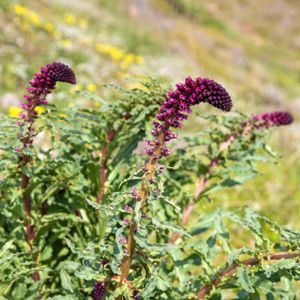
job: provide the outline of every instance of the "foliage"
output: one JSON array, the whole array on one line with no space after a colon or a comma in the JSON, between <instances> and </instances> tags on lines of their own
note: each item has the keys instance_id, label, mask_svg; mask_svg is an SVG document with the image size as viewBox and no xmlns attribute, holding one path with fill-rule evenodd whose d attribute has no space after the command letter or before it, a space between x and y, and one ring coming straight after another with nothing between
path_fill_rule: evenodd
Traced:
<instances>
[{"instance_id":1,"label":"foliage","mask_svg":"<svg viewBox=\"0 0 300 300\"><path fill-rule=\"evenodd\" d=\"M145 177L143 154L137 149L143 148L140 143L148 133L154 115L165 98L166 91L155 81L150 79L142 84L140 89L127 90L115 85L106 85L110 96L110 101L89 92L80 92L79 96L98 104L88 107L59 108L52 104L45 104L46 110L40 113L35 124L35 143L26 149L30 161L22 171L17 165L20 158L16 118L3 116L1 124L1 219L0 241L1 245L0 290L2 299L66 299L95 299L97 286L107 299L122 297L126 299L194 299L201 297L203 291L213 299L226 295L243 299L265 295L271 297L293 296L292 287L293 281L299 279L300 271L297 261L300 237L298 232L281 227L248 207L231 212L224 208L201 214L191 226L179 226L182 214L193 198L195 204L209 198L210 194L241 185L258 174L257 162L276 160L276 155L265 142L271 129L254 128L245 135L244 128L249 116L237 113L231 116L210 116L203 119L207 128L190 137L183 137L181 143L173 143L173 153L160 162L166 166L166 171L161 165L150 185L146 208L142 208L135 188ZM37 231L31 245L28 239L22 202L24 191L20 184L20 171L25 173L31 180L26 192L30 193L32 200L32 223ZM127 279L120 282L120 266L128 254L126 247L132 217L138 226L135 233L135 248L132 267ZM191 194L191 187L205 177L205 187L196 197ZM218 274L220 266L234 266L234 272L227 277L226 270ZM220 151L220 145L231 136L235 137L228 147ZM252 264L240 260L253 255ZM218 163L211 168L211 159Z\"/></svg>"}]
</instances>

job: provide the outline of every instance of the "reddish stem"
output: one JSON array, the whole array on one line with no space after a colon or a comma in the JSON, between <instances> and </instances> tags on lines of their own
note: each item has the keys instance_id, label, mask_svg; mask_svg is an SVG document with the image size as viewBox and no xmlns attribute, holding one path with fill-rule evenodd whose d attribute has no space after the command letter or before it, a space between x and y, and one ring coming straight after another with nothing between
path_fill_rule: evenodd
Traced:
<instances>
[{"instance_id":1,"label":"reddish stem","mask_svg":"<svg viewBox=\"0 0 300 300\"><path fill-rule=\"evenodd\" d=\"M184 211L183 216L181 223L182 228L183 227L187 224L190 217L195 207L195 203L199 198L201 194L204 190L206 187L213 170L218 164L219 160L219 156L214 156L211 160L208 166L208 170L205 176L201 176L199 182L195 191L192 199L187 206ZM247 134L251 128L248 123L245 123L245 124L242 130L242 133L238 132L230 135L225 142L221 143L219 149L219 155L229 148L229 147L233 142L239 135ZM169 243L175 243L180 237L180 233L176 232L175 231L169 241Z\"/></svg>"},{"instance_id":2,"label":"reddish stem","mask_svg":"<svg viewBox=\"0 0 300 300\"><path fill-rule=\"evenodd\" d=\"M23 206L26 217L24 222L26 238L30 248L30 252L32 253L33 243L36 234L35 225L31 223L32 215L31 211L32 207L32 203L31 196L28 189L30 182L30 177L27 176L22 169L27 166L30 161L30 157L24 153L24 149L32 145L33 141L33 124L34 120L32 115L34 108L28 110L27 115L27 120L29 124L27 132L25 136L21 136L20 140L22 141L23 147L22 153L19 162L19 167L21 174L21 184L23 191ZM40 281L40 276L38 270L32 274L33 281Z\"/></svg>"},{"instance_id":3,"label":"reddish stem","mask_svg":"<svg viewBox=\"0 0 300 300\"><path fill-rule=\"evenodd\" d=\"M165 134L163 131L158 138L159 144L154 149L154 154L146 166L147 170L146 179L142 183L140 190L136 192L140 198L141 204L141 209L143 210L146 204L147 199L149 191L148 189L148 185L147 181L152 179L156 169L157 165L165 140ZM127 277L131 269L133 257L135 250L136 245L134 235L137 229L137 224L135 221L135 214L133 213L130 226L128 239L127 246L127 250L128 254L124 258L122 262L120 267L121 273L120 280L118 286L120 287L124 281ZM118 299L122 299L120 296Z\"/></svg>"},{"instance_id":4,"label":"reddish stem","mask_svg":"<svg viewBox=\"0 0 300 300\"><path fill-rule=\"evenodd\" d=\"M28 189L30 182L30 178L24 173L22 169L30 162L30 157L23 152L19 161L19 168L21 172L21 178L22 182L21 184L23 191L23 207L26 215L26 219L25 223L27 240L32 251L32 241L34 240L35 232L34 225L28 224L32 217L31 210L32 203L30 193L29 194ZM32 127L33 125L32 110L29 109L27 113L27 119L29 123L27 134L25 136L21 137L21 141L23 145L23 150L28 147L32 145L33 128Z\"/></svg>"},{"instance_id":5,"label":"reddish stem","mask_svg":"<svg viewBox=\"0 0 300 300\"><path fill-rule=\"evenodd\" d=\"M112 142L115 137L116 133L117 132L113 129L111 129L108 134L106 140L106 141L103 146L101 153L100 168L100 186L101 184L100 190L97 196L97 203L99 203L104 199L105 193L106 176L107 170L107 148L109 143Z\"/></svg>"},{"instance_id":6,"label":"reddish stem","mask_svg":"<svg viewBox=\"0 0 300 300\"><path fill-rule=\"evenodd\" d=\"M31 198L29 193L26 189L28 188L30 180L30 178L26 175L22 173L22 189L24 190L23 193L23 207L27 217L30 218L32 217L31 212Z\"/></svg>"},{"instance_id":7,"label":"reddish stem","mask_svg":"<svg viewBox=\"0 0 300 300\"><path fill-rule=\"evenodd\" d=\"M103 146L101 153L100 168L100 190L98 193L96 202L99 203L103 200L105 193L106 174L106 162L107 148L107 144L106 142Z\"/></svg>"},{"instance_id":8,"label":"reddish stem","mask_svg":"<svg viewBox=\"0 0 300 300\"><path fill-rule=\"evenodd\" d=\"M202 299L209 294L213 287L219 285L224 277L228 277L234 275L238 267L242 265L245 266L253 266L258 264L263 260L269 261L274 260L287 259L291 259L299 256L299 253L279 252L281 253L276 253L268 255L265 255L261 258L254 257L241 261L237 263L234 263L217 274L217 275L209 284L202 287L197 293L197 298Z\"/></svg>"}]
</instances>

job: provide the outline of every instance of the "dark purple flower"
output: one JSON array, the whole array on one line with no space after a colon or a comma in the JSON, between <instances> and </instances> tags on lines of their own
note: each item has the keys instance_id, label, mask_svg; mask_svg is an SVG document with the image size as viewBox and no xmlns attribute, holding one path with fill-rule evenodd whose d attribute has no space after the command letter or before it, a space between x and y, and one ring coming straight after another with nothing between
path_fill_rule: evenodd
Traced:
<instances>
[{"instance_id":1,"label":"dark purple flower","mask_svg":"<svg viewBox=\"0 0 300 300\"><path fill-rule=\"evenodd\" d=\"M105 297L106 290L106 286L105 282L100 281L100 282L95 283L94 288L92 292L92 296L93 300L99 300L103 299L104 295Z\"/></svg>"},{"instance_id":2,"label":"dark purple flower","mask_svg":"<svg viewBox=\"0 0 300 300\"><path fill-rule=\"evenodd\" d=\"M73 71L70 67L65 64L59 62L55 62L51 64L48 64L44 71L44 73L42 69L42 73L46 74L49 77L55 82L64 82L72 84L76 84L76 80L75 75Z\"/></svg>"},{"instance_id":3,"label":"dark purple flower","mask_svg":"<svg viewBox=\"0 0 300 300\"><path fill-rule=\"evenodd\" d=\"M47 103L46 96L52 92L55 88L56 82L66 82L71 84L75 84L76 80L75 75L72 69L68 66L62 63L55 62L51 64L48 64L44 67L41 68L41 72L35 74L33 80L29 81L30 86L27 90L29 94L24 95L25 103L21 103L20 105L25 111L30 112L26 114L22 113L20 115L20 119L25 119L30 118L26 121L31 121L32 117L36 115L34 110L36 106L45 104Z\"/></svg>"},{"instance_id":4,"label":"dark purple flower","mask_svg":"<svg viewBox=\"0 0 300 300\"><path fill-rule=\"evenodd\" d=\"M30 87L27 88L28 94L24 96L24 102L19 105L24 109L19 115L19 119L17 123L18 127L22 127L26 124L31 124L28 126L29 130L21 133L20 140L23 144L23 148L28 146L32 144L33 140L32 139L33 132L32 125L38 113L37 112L36 107L47 103L46 96L50 93L55 89L56 82L60 81L75 84L76 82L75 74L70 67L62 63L55 62L47 65L41 68L41 73L35 73L33 80L29 81Z\"/></svg>"},{"instance_id":5,"label":"dark purple flower","mask_svg":"<svg viewBox=\"0 0 300 300\"><path fill-rule=\"evenodd\" d=\"M150 149L146 149L146 153L153 158L156 155L166 156L170 155L169 149L164 146L160 147L162 143L178 138L177 135L170 130L170 128L181 128L184 120L188 118L187 114L191 113L191 106L198 104L202 102L206 102L224 111L230 111L232 107L232 101L227 91L218 83L207 78L203 78L199 77L194 80L191 77L186 78L184 83L180 83L176 85L176 90L168 93L168 98L163 103L158 114L156 116L156 120L153 124L153 128L151 133L154 138L154 141L147 143L150 145ZM160 149L159 152L155 150Z\"/></svg>"},{"instance_id":6,"label":"dark purple flower","mask_svg":"<svg viewBox=\"0 0 300 300\"><path fill-rule=\"evenodd\" d=\"M291 114L287 112L283 111L276 111L278 112L265 113L260 115L254 116L253 120L254 118L256 128L259 128L264 127L268 128L272 126L282 126L291 124L293 122L293 118Z\"/></svg>"},{"instance_id":7,"label":"dark purple flower","mask_svg":"<svg viewBox=\"0 0 300 300\"><path fill-rule=\"evenodd\" d=\"M104 258L103 260L102 258L101 264L104 268L109 262L110 261L106 258Z\"/></svg>"},{"instance_id":8,"label":"dark purple flower","mask_svg":"<svg viewBox=\"0 0 300 300\"><path fill-rule=\"evenodd\" d=\"M51 93L55 88L56 82L64 82L72 84L76 83L75 75L72 69L68 66L62 63L56 62L49 64L41 68L41 73L35 73L33 80L28 83L32 86L26 89L32 95L25 95L24 98L28 103L27 105L31 103L38 104L43 104L47 102L45 98L47 94ZM35 102L40 102L36 103Z\"/></svg>"}]
</instances>

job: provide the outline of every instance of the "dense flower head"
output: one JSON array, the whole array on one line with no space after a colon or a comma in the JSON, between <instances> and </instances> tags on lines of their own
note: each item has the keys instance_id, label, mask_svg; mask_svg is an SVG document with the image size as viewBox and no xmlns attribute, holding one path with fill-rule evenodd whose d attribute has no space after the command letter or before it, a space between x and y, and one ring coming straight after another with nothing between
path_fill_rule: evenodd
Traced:
<instances>
[{"instance_id":1,"label":"dense flower head","mask_svg":"<svg viewBox=\"0 0 300 300\"><path fill-rule=\"evenodd\" d=\"M282 126L291 124L293 122L293 118L291 114L289 112L281 111L275 111L277 112L266 113L259 115L254 116L254 121L259 124L256 124L256 127L264 127L268 128L272 126Z\"/></svg>"},{"instance_id":2,"label":"dense flower head","mask_svg":"<svg viewBox=\"0 0 300 300\"><path fill-rule=\"evenodd\" d=\"M55 89L56 82L66 82L71 84L75 84L76 80L75 75L72 69L68 66L62 63L56 62L45 66L41 68L41 72L35 74L33 80L29 81L30 86L27 90L29 94L24 95L25 102L20 104L21 108L25 110L30 111L31 118L38 114L35 109L38 105L42 105L47 103L46 96L50 93ZM26 119L27 117L23 112L18 115L22 119Z\"/></svg>"},{"instance_id":3,"label":"dense flower head","mask_svg":"<svg viewBox=\"0 0 300 300\"><path fill-rule=\"evenodd\" d=\"M49 64L41 68L41 73L35 73L33 80L29 82L31 87L27 88L28 92L32 95L27 95L24 97L27 101L34 100L38 101L42 101L45 96L53 91L57 81L66 82L71 84L75 84L76 82L75 74L70 67L62 63L54 62L55 63Z\"/></svg>"},{"instance_id":4,"label":"dense flower head","mask_svg":"<svg viewBox=\"0 0 300 300\"><path fill-rule=\"evenodd\" d=\"M104 298L106 291L106 286L105 282L101 281L96 283L95 284L92 292L92 296L93 300L102 300Z\"/></svg>"},{"instance_id":5,"label":"dense flower head","mask_svg":"<svg viewBox=\"0 0 300 300\"><path fill-rule=\"evenodd\" d=\"M155 147L159 147L161 142L158 138L163 132L164 138L164 142L168 142L178 136L170 130L171 127L176 128L181 128L182 126L183 120L187 119L187 114L191 113L191 106L204 102L208 103L223 111L230 111L232 107L232 103L231 98L225 88L218 83L207 78L203 78L199 77L194 80L191 77L186 78L184 83L180 83L176 85L176 90L169 92L167 98L163 103L158 114L156 116L156 120L153 124L153 128L151 132L155 139L154 141L146 141L151 148L146 150L147 155L153 156L153 154ZM163 147L160 154L167 157L170 153L169 148Z\"/></svg>"}]
</instances>

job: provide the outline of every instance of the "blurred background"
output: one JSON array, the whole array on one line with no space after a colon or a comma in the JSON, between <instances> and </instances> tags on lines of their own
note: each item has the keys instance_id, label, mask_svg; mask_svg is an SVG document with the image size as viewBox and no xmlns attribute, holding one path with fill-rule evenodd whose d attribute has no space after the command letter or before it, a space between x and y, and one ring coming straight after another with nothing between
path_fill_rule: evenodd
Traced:
<instances>
[{"instance_id":1,"label":"blurred background","mask_svg":"<svg viewBox=\"0 0 300 300\"><path fill-rule=\"evenodd\" d=\"M261 164L262 175L229 193L225 192L212 196L214 201L200 204L208 209L212 206L237 207L247 205L270 217L281 224L300 229L300 88L300 0L216 0L212 1L192 0L71 0L36 0L24 1L0 0L0 110L12 117L17 116L19 111L18 105L26 88L26 84L39 69L41 65L55 61L61 61L71 65L77 75L78 83L74 88L62 87L55 97L55 101L69 105L76 105L82 101L75 91L86 90L99 94L104 93L102 83L118 83L130 89L140 86L138 81L151 76L170 86L188 76L210 77L224 85L232 95L235 110L253 114L277 110L289 110L295 117L294 125L274 130L270 144L275 147L282 157L277 164ZM194 116L185 129L185 134L190 134L197 129L198 118Z\"/></svg>"}]
</instances>

